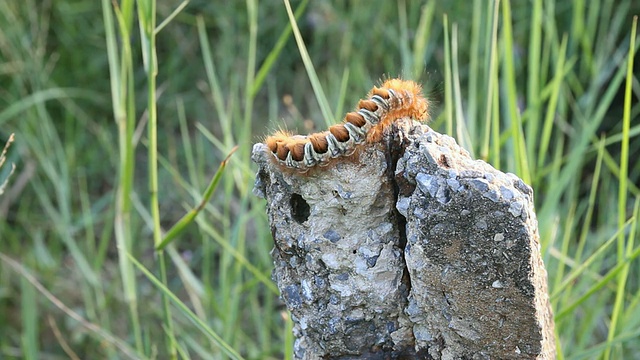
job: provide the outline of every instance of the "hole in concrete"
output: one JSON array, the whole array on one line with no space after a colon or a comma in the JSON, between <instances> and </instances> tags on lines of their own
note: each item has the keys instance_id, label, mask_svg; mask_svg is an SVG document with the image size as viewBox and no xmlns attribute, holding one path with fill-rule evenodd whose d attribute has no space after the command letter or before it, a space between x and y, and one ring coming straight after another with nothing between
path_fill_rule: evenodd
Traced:
<instances>
[{"instance_id":1,"label":"hole in concrete","mask_svg":"<svg viewBox=\"0 0 640 360\"><path fill-rule=\"evenodd\" d=\"M307 220L310 214L310 207L306 201L301 195L294 193L291 197L290 201L291 211L292 218L298 223L302 223Z\"/></svg>"}]
</instances>

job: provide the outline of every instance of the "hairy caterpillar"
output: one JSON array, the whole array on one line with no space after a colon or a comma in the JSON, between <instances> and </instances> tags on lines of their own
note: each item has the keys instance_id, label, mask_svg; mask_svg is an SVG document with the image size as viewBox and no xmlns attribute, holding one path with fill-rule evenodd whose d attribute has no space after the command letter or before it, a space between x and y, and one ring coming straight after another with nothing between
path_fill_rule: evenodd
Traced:
<instances>
[{"instance_id":1,"label":"hairy caterpillar","mask_svg":"<svg viewBox=\"0 0 640 360\"><path fill-rule=\"evenodd\" d=\"M412 81L397 79L386 80L380 87L375 87L369 92L367 99L359 101L356 111L347 113L342 124L330 126L328 130L308 135L292 135L286 132L280 131L266 138L265 143L277 162L281 165L290 168L306 171L315 166L323 166L329 164L330 160L339 157L352 155L359 144L377 142L381 140L384 130L396 120L403 117L409 117L423 121L428 119L428 101L422 94L420 85Z\"/></svg>"}]
</instances>

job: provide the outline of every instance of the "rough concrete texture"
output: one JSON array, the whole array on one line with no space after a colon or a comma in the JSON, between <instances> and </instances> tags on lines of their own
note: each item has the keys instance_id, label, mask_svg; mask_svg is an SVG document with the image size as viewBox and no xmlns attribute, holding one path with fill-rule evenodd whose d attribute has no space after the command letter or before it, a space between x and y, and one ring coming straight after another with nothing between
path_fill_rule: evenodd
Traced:
<instances>
[{"instance_id":1,"label":"rough concrete texture","mask_svg":"<svg viewBox=\"0 0 640 360\"><path fill-rule=\"evenodd\" d=\"M305 174L276 165L265 145L254 145L253 159L260 166L254 192L267 199L267 211L275 244L272 254L275 266L273 277L294 320L295 356L300 359L398 359L413 358L436 359L551 359L555 357L552 316L548 300L545 270L542 263L531 188L514 175L501 173L482 161L475 161L448 136L435 133L428 126L402 119L391 130L383 143L366 145L350 159L341 159L326 167L313 168Z\"/></svg>"}]
</instances>

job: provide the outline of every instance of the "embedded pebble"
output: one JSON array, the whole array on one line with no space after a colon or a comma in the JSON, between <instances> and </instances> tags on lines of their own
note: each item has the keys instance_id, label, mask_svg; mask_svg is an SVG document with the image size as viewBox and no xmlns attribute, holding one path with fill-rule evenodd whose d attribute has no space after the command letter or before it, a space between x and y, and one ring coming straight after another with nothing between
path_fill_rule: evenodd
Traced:
<instances>
[{"instance_id":1,"label":"embedded pebble","mask_svg":"<svg viewBox=\"0 0 640 360\"><path fill-rule=\"evenodd\" d=\"M448 186L454 191L457 192L463 189L463 187L458 180L452 179L448 179L447 182Z\"/></svg>"},{"instance_id":2,"label":"embedded pebble","mask_svg":"<svg viewBox=\"0 0 640 360\"><path fill-rule=\"evenodd\" d=\"M375 267L376 264L379 257L380 256L372 256L374 257L370 257L366 258L367 264L369 268Z\"/></svg>"},{"instance_id":3,"label":"embedded pebble","mask_svg":"<svg viewBox=\"0 0 640 360\"><path fill-rule=\"evenodd\" d=\"M441 203L443 204L447 204L451 201L451 197L449 189L444 187L440 187L437 192L436 196L436 200Z\"/></svg>"},{"instance_id":4,"label":"embedded pebble","mask_svg":"<svg viewBox=\"0 0 640 360\"><path fill-rule=\"evenodd\" d=\"M418 173L416 176L416 180L418 187L424 194L428 194L435 198L439 186L433 176L422 173Z\"/></svg>"},{"instance_id":5,"label":"embedded pebble","mask_svg":"<svg viewBox=\"0 0 640 360\"><path fill-rule=\"evenodd\" d=\"M512 190L504 186L500 186L500 190L502 197L506 200L510 200L514 198L514 194Z\"/></svg>"},{"instance_id":6,"label":"embedded pebble","mask_svg":"<svg viewBox=\"0 0 640 360\"><path fill-rule=\"evenodd\" d=\"M515 217L521 216L524 206L522 202L518 200L515 201L510 203L509 212L510 213Z\"/></svg>"},{"instance_id":7,"label":"embedded pebble","mask_svg":"<svg viewBox=\"0 0 640 360\"><path fill-rule=\"evenodd\" d=\"M263 199L267 198L264 192L264 184L260 176L257 176L255 181L254 183L254 187L252 191L253 194L258 197Z\"/></svg>"},{"instance_id":8,"label":"embedded pebble","mask_svg":"<svg viewBox=\"0 0 640 360\"><path fill-rule=\"evenodd\" d=\"M500 195L496 190L492 189L491 189L483 194L484 197L489 199L494 202L498 202L500 199Z\"/></svg>"},{"instance_id":9,"label":"embedded pebble","mask_svg":"<svg viewBox=\"0 0 640 360\"><path fill-rule=\"evenodd\" d=\"M429 330L426 326L419 325L415 325L413 328L413 333L415 337L416 340L421 341L430 341L434 338L433 337Z\"/></svg>"},{"instance_id":10,"label":"embedded pebble","mask_svg":"<svg viewBox=\"0 0 640 360\"><path fill-rule=\"evenodd\" d=\"M302 300L300 296L298 287L294 285L289 285L284 288L284 289L283 293L285 302L287 303L289 307L295 308L299 307L302 303Z\"/></svg>"},{"instance_id":11,"label":"embedded pebble","mask_svg":"<svg viewBox=\"0 0 640 360\"><path fill-rule=\"evenodd\" d=\"M486 220L482 219L476 220L475 227L481 230L486 230L488 227Z\"/></svg>"},{"instance_id":12,"label":"embedded pebble","mask_svg":"<svg viewBox=\"0 0 640 360\"><path fill-rule=\"evenodd\" d=\"M434 137L432 133L430 132L428 132L424 137L428 143L433 143Z\"/></svg>"},{"instance_id":13,"label":"embedded pebble","mask_svg":"<svg viewBox=\"0 0 640 360\"><path fill-rule=\"evenodd\" d=\"M481 192L485 192L489 189L489 185L487 181L482 179L473 179L469 181L470 185Z\"/></svg>"},{"instance_id":14,"label":"embedded pebble","mask_svg":"<svg viewBox=\"0 0 640 360\"><path fill-rule=\"evenodd\" d=\"M304 279L301 283L302 287L302 294L305 299L308 303L309 302L313 300L312 289L311 291L311 286L308 280Z\"/></svg>"},{"instance_id":15,"label":"embedded pebble","mask_svg":"<svg viewBox=\"0 0 640 360\"><path fill-rule=\"evenodd\" d=\"M341 237L335 230L331 229L330 229L323 234L323 236L331 242L334 243L338 242L341 238Z\"/></svg>"},{"instance_id":16,"label":"embedded pebble","mask_svg":"<svg viewBox=\"0 0 640 360\"><path fill-rule=\"evenodd\" d=\"M422 220L424 220L427 216L426 211L424 208L420 207L415 207L414 210L413 215Z\"/></svg>"},{"instance_id":17,"label":"embedded pebble","mask_svg":"<svg viewBox=\"0 0 640 360\"><path fill-rule=\"evenodd\" d=\"M410 198L408 197L399 197L398 201L396 203L396 208L401 215L405 217L407 217L407 213L409 206L410 202Z\"/></svg>"},{"instance_id":18,"label":"embedded pebble","mask_svg":"<svg viewBox=\"0 0 640 360\"><path fill-rule=\"evenodd\" d=\"M317 287L321 289L325 288L326 284L325 279L319 276L315 276L314 278L314 282Z\"/></svg>"},{"instance_id":19,"label":"embedded pebble","mask_svg":"<svg viewBox=\"0 0 640 360\"><path fill-rule=\"evenodd\" d=\"M516 178L513 182L514 187L519 190L526 195L532 195L533 192L531 187L527 185L524 181L519 178L516 177Z\"/></svg>"},{"instance_id":20,"label":"embedded pebble","mask_svg":"<svg viewBox=\"0 0 640 360\"><path fill-rule=\"evenodd\" d=\"M343 186L338 186L336 190L337 194L343 199L348 199L352 198L353 194L352 192L346 191L341 187Z\"/></svg>"}]
</instances>

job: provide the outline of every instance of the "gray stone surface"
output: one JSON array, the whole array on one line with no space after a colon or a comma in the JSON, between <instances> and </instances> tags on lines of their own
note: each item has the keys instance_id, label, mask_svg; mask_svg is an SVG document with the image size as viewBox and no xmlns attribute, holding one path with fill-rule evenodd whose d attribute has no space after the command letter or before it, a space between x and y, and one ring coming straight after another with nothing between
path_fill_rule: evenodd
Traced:
<instances>
[{"instance_id":1,"label":"gray stone surface","mask_svg":"<svg viewBox=\"0 0 640 360\"><path fill-rule=\"evenodd\" d=\"M435 133L428 126L402 119L382 143L365 146L350 159L340 159L326 167L313 168L306 173L284 168L274 162L264 144L254 145L253 158L259 167L254 193L267 199L267 211L275 244L272 254L275 266L273 277L294 320L295 356L301 359L334 358L400 359L405 358L445 359L549 359L554 358L553 323L547 295L546 274L542 263L531 188L514 175L501 173L482 161L475 161L448 136Z\"/></svg>"}]
</instances>

